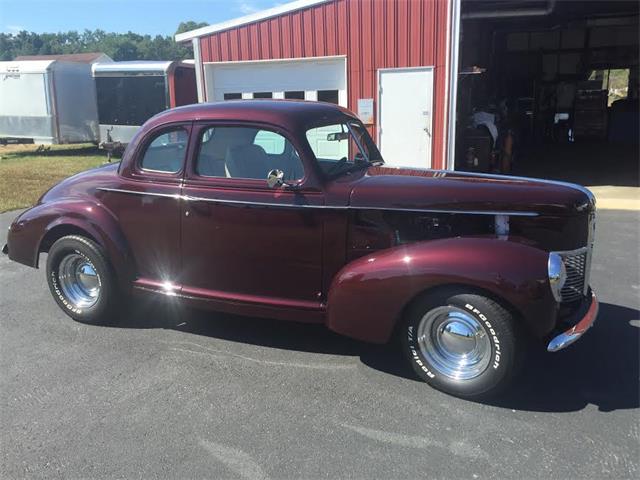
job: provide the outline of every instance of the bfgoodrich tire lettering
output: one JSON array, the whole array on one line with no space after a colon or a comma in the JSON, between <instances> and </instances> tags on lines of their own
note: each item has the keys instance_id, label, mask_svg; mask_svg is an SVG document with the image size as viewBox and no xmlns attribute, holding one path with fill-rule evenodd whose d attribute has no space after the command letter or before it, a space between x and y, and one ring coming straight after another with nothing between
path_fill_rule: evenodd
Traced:
<instances>
[{"instance_id":1,"label":"bfgoodrich tire lettering","mask_svg":"<svg viewBox=\"0 0 640 480\"><path fill-rule=\"evenodd\" d=\"M491 396L507 387L517 370L523 347L518 326L511 313L498 303L488 297L456 288L438 290L420 298L410 307L402 329L402 348L417 375L435 388L460 397L475 398Z\"/></svg>"},{"instance_id":2,"label":"bfgoodrich tire lettering","mask_svg":"<svg viewBox=\"0 0 640 480\"><path fill-rule=\"evenodd\" d=\"M101 323L106 321L115 309L117 291L115 277L105 255L99 245L87 238L75 235L59 238L50 248L47 259L47 280L52 296L56 302L65 313L76 320L87 323ZM69 271L77 271L82 280L77 286L69 280Z\"/></svg>"}]
</instances>

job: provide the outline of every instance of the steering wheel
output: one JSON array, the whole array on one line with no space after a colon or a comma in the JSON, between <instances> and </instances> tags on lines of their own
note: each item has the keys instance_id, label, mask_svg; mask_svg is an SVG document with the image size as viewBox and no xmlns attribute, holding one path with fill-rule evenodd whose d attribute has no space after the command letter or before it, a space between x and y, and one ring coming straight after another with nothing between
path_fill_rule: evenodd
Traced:
<instances>
[{"instance_id":1,"label":"steering wheel","mask_svg":"<svg viewBox=\"0 0 640 480\"><path fill-rule=\"evenodd\" d=\"M347 162L348 161L347 157L342 157L336 164L331 167L327 173L329 175L330 175L335 172L340 170Z\"/></svg>"}]
</instances>

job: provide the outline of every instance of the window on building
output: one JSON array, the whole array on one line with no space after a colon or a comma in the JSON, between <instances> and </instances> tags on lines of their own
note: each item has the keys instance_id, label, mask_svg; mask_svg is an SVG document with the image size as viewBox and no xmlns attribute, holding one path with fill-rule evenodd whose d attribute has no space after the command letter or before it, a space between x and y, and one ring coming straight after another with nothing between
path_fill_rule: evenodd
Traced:
<instances>
[{"instance_id":1,"label":"window on building","mask_svg":"<svg viewBox=\"0 0 640 480\"><path fill-rule=\"evenodd\" d=\"M276 169L283 170L285 180L294 181L302 178L304 172L301 161L295 149L285 137L273 131L250 127L212 127L205 129L201 137L199 152L196 162L196 172L201 176L253 179L266 180L269 171Z\"/></svg>"},{"instance_id":2,"label":"window on building","mask_svg":"<svg viewBox=\"0 0 640 480\"><path fill-rule=\"evenodd\" d=\"M273 98L273 96L272 92L254 92L253 94L253 98L256 99L269 99Z\"/></svg>"},{"instance_id":3,"label":"window on building","mask_svg":"<svg viewBox=\"0 0 640 480\"><path fill-rule=\"evenodd\" d=\"M305 92L303 91L287 91L285 92L284 93L284 98L287 99L297 99L304 100L305 96Z\"/></svg>"},{"instance_id":4,"label":"window on building","mask_svg":"<svg viewBox=\"0 0 640 480\"><path fill-rule=\"evenodd\" d=\"M224 96L224 100L231 100L240 99L242 98L242 94L240 93L225 93Z\"/></svg>"},{"instance_id":5,"label":"window on building","mask_svg":"<svg viewBox=\"0 0 640 480\"><path fill-rule=\"evenodd\" d=\"M337 105L339 102L339 94L338 90L318 90L317 93L317 100L324 102L332 103Z\"/></svg>"},{"instance_id":6,"label":"window on building","mask_svg":"<svg viewBox=\"0 0 640 480\"><path fill-rule=\"evenodd\" d=\"M592 70L592 71L588 80L596 83L604 90L608 90L608 106L611 106L614 101L619 100L626 99L628 96L629 79L630 69L606 69L604 70Z\"/></svg>"},{"instance_id":7,"label":"window on building","mask_svg":"<svg viewBox=\"0 0 640 480\"><path fill-rule=\"evenodd\" d=\"M188 139L188 133L182 128L176 128L158 134L147 147L140 165L142 169L151 171L167 173L175 173L181 170L184 161Z\"/></svg>"}]
</instances>

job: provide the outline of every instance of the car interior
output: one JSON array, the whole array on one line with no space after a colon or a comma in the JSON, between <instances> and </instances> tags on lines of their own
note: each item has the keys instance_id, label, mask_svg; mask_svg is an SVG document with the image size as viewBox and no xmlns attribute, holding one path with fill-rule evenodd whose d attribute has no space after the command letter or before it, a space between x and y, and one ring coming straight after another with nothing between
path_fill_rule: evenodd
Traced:
<instances>
[{"instance_id":1,"label":"car interior","mask_svg":"<svg viewBox=\"0 0 640 480\"><path fill-rule=\"evenodd\" d=\"M289 181L301 179L304 175L302 162L292 145L282 136L274 132L255 128L241 127L213 127L206 130L203 134L196 165L196 172L203 176L257 179L266 179L268 172L274 169L278 169L284 171L284 179Z\"/></svg>"}]
</instances>

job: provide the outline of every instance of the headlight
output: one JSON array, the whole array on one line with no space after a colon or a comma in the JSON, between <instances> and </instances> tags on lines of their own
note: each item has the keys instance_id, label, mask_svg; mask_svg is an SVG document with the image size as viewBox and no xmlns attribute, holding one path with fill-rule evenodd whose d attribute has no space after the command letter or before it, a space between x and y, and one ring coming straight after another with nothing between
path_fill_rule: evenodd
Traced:
<instances>
[{"instance_id":1,"label":"headlight","mask_svg":"<svg viewBox=\"0 0 640 480\"><path fill-rule=\"evenodd\" d=\"M564 286L567 277L566 270L562 257L556 253L552 252L549 254L548 265L548 274L550 286L554 297L559 303L562 300L561 291Z\"/></svg>"}]
</instances>

